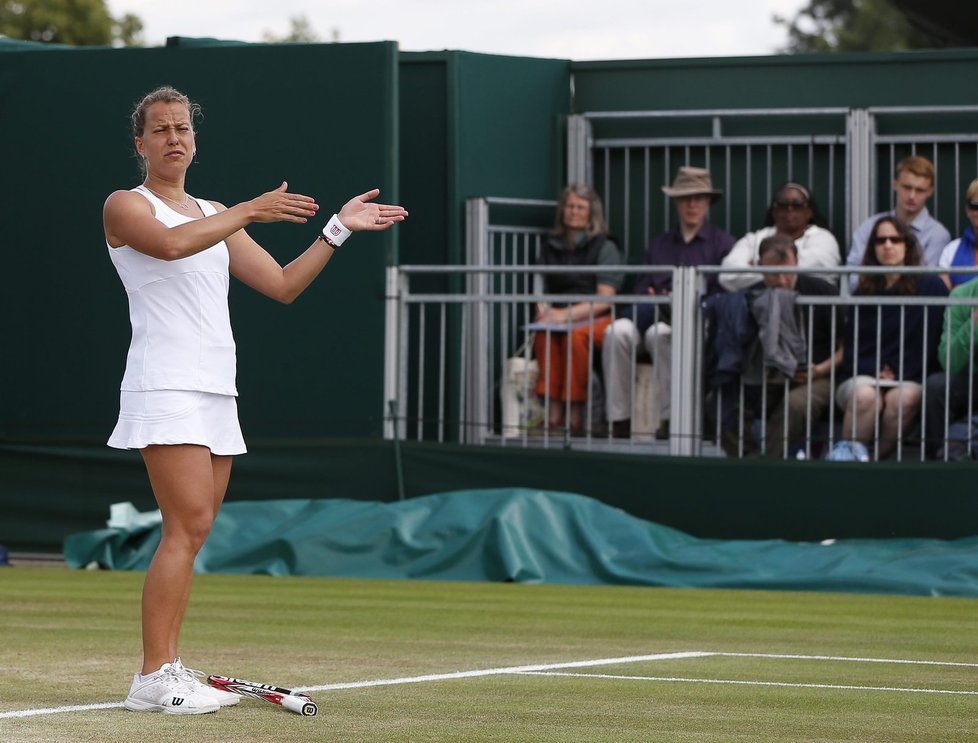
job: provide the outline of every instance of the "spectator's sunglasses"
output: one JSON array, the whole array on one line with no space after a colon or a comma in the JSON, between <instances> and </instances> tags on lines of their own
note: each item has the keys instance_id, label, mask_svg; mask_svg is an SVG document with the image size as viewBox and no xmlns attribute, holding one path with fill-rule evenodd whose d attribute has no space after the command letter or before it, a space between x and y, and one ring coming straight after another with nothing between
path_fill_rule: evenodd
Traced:
<instances>
[{"instance_id":1,"label":"spectator's sunglasses","mask_svg":"<svg viewBox=\"0 0 978 743\"><path fill-rule=\"evenodd\" d=\"M888 241L896 245L905 243L904 237L897 235L895 236L887 235L885 236L876 236L874 239L875 245L880 246L884 245Z\"/></svg>"},{"instance_id":2,"label":"spectator's sunglasses","mask_svg":"<svg viewBox=\"0 0 978 743\"><path fill-rule=\"evenodd\" d=\"M808 208L808 202L803 200L795 200L791 201L783 200L776 200L771 204L775 209L786 210L802 210Z\"/></svg>"}]
</instances>

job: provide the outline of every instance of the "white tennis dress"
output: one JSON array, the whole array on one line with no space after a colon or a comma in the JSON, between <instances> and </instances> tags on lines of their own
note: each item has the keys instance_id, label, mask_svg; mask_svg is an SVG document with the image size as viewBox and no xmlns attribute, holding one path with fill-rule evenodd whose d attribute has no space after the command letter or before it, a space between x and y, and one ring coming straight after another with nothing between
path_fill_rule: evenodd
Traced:
<instances>
[{"instance_id":1,"label":"white tennis dress","mask_svg":"<svg viewBox=\"0 0 978 743\"><path fill-rule=\"evenodd\" d=\"M236 368L235 346L228 313L229 255L224 240L188 258L168 261L151 257L126 246L107 249L128 295L132 335L121 391L119 420L108 442L109 446L128 449L142 448L150 444L195 444L208 446L213 454L228 455L245 453L246 449L237 418L235 374ZM190 221L194 218L175 211L141 185L134 189L153 205L156 219L171 228ZM217 212L209 202L195 198L205 217Z\"/></svg>"}]
</instances>

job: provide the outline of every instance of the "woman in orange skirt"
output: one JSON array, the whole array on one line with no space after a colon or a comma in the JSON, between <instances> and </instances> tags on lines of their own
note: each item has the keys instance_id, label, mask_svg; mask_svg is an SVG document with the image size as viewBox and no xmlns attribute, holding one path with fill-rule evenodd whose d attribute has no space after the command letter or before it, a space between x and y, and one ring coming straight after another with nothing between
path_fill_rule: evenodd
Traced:
<instances>
[{"instance_id":1,"label":"woman in orange skirt","mask_svg":"<svg viewBox=\"0 0 978 743\"><path fill-rule=\"evenodd\" d=\"M545 399L549 426L563 426L568 399L570 403L570 428L573 435L583 434L584 407L588 397L591 361L601 348L606 328L612 323L611 304L598 299L615 295L622 287L623 275L617 272L592 272L544 274L545 294L596 295L596 300L569 304L557 303L539 306L536 321L549 324L550 330L538 330L535 339L535 352L541 371L536 393ZM537 263L547 266L615 266L624 263L621 251L609 236L600 198L589 185L578 183L567 187L560 198L553 232L544 242Z\"/></svg>"}]
</instances>

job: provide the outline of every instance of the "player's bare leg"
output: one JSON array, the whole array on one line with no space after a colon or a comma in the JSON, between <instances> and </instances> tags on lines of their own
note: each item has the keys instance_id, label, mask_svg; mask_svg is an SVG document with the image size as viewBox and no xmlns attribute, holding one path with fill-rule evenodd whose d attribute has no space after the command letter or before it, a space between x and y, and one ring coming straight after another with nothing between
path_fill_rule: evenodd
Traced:
<instances>
[{"instance_id":1,"label":"player's bare leg","mask_svg":"<svg viewBox=\"0 0 978 743\"><path fill-rule=\"evenodd\" d=\"M193 445L154 445L144 448L142 452L155 496L163 517L161 542L147 572L142 596L143 660L142 674L152 673L178 656L178 636L191 587L194 558L206 540L214 520L215 476L210 452L206 447Z\"/></svg>"},{"instance_id":2,"label":"player's bare leg","mask_svg":"<svg viewBox=\"0 0 978 743\"><path fill-rule=\"evenodd\" d=\"M213 516L216 520L227 491L232 466L233 456L211 455L213 490ZM175 616L175 621L170 631L168 644L169 650L169 656L171 660L179 656L179 637L190 596L192 586L192 582L188 581L179 609Z\"/></svg>"}]
</instances>

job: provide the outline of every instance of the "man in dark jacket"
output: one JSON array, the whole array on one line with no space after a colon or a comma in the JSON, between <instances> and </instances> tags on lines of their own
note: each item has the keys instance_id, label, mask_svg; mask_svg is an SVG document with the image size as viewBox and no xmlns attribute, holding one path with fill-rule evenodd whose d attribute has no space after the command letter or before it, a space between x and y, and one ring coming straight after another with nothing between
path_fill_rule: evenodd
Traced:
<instances>
[{"instance_id":1,"label":"man in dark jacket","mask_svg":"<svg viewBox=\"0 0 978 743\"><path fill-rule=\"evenodd\" d=\"M764 433L764 451L767 456L783 458L794 446L803 445L812 434L812 426L824 417L832 403L831 372L841 359L845 313L840 308L827 305L801 305L796 307L798 327L807 342L807 359L788 380L780 379L774 384L768 383L766 407L768 415ZM838 296L838 288L826 281L809 274L786 273L764 273L763 281L766 288L795 291L800 296ZM771 236L760 244L759 261L760 266L796 267L798 263L795 242L781 236Z\"/></svg>"}]
</instances>

